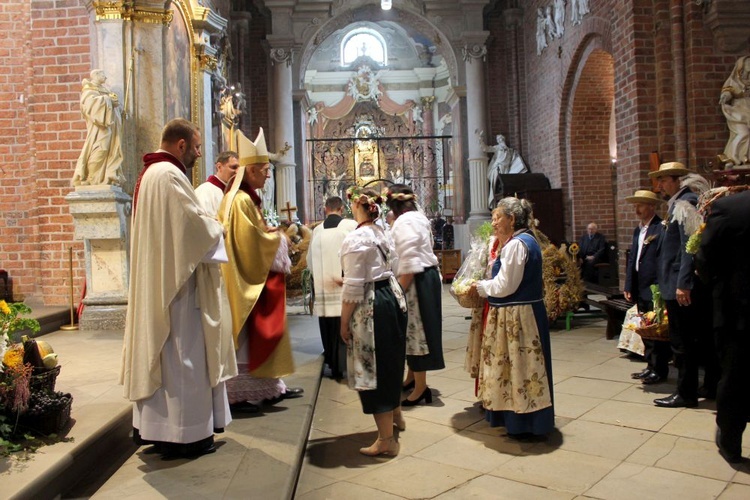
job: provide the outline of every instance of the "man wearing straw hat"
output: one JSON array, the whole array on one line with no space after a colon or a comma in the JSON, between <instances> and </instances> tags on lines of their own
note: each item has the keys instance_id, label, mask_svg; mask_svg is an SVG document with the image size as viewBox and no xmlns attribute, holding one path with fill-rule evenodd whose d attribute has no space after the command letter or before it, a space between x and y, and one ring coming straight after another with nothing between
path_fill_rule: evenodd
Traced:
<instances>
[{"instance_id":1,"label":"man wearing straw hat","mask_svg":"<svg viewBox=\"0 0 750 500\"><path fill-rule=\"evenodd\" d=\"M659 245L659 259L658 280L669 318L670 340L678 373L677 387L673 395L653 400L657 406L675 408L697 406L699 394L698 385L701 350L701 337L711 336L710 320L711 316L708 292L696 278L693 257L685 251L688 237L695 231L690 226L700 224L700 218L695 207L698 200L697 196L684 181L694 176L705 183L705 179L692 173L680 162L661 163L659 170L648 173L651 178L656 179L661 192L670 197L668 201L668 213ZM706 358L706 373L704 379L705 397L715 397L716 385L719 377L712 351Z\"/></svg>"},{"instance_id":2,"label":"man wearing straw hat","mask_svg":"<svg viewBox=\"0 0 750 500\"><path fill-rule=\"evenodd\" d=\"M255 141L250 141L239 131L239 155L240 165L233 181L219 208L219 219L227 230L226 245L229 263L222 265L222 273L226 287L232 319L232 331L236 350L239 376L227 382L229 402L240 410L245 403L265 400L275 402L285 398L301 396L302 388L288 388L280 377L291 374L294 367L286 315L286 291L285 276L291 269L286 237L280 232L267 226L261 211L262 200L255 190L263 189L271 167L262 127Z\"/></svg>"},{"instance_id":3,"label":"man wearing straw hat","mask_svg":"<svg viewBox=\"0 0 750 500\"><path fill-rule=\"evenodd\" d=\"M626 201L634 205L636 214L640 222L634 231L629 258L626 269L626 276L624 294L627 300L636 304L640 314L653 310L652 294L650 286L657 283L658 255L657 249L662 231L661 223L662 219L656 214L656 208L662 201L657 194L647 190L637 190L633 196L625 197ZM644 385L656 384L666 379L669 371L668 363L671 356L669 343L643 339L645 350L644 356L648 364L644 370L631 374L632 378L639 379Z\"/></svg>"}]
</instances>

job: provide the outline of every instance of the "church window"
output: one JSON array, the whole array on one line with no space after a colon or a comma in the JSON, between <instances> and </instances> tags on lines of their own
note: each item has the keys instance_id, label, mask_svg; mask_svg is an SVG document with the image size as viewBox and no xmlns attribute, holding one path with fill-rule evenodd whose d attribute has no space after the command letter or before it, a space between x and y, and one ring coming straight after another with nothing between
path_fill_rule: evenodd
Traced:
<instances>
[{"instance_id":1,"label":"church window","mask_svg":"<svg viewBox=\"0 0 750 500\"><path fill-rule=\"evenodd\" d=\"M375 61L383 65L387 65L387 50L385 41L379 33L371 29L365 28L360 28L352 31L347 34L342 41L341 46L341 66L348 66L359 57L366 56Z\"/></svg>"}]
</instances>

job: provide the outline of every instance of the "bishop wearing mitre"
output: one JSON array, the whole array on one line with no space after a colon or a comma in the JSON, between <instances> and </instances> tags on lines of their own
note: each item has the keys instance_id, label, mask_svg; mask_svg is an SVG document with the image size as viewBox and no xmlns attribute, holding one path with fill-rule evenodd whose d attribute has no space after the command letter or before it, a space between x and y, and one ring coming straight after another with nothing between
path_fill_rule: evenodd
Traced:
<instances>
[{"instance_id":1,"label":"bishop wearing mitre","mask_svg":"<svg viewBox=\"0 0 750 500\"><path fill-rule=\"evenodd\" d=\"M269 175L270 164L262 127L255 141L251 141L240 133L238 143L240 164L230 189L225 196L219 209L219 219L226 229L226 247L229 262L221 266L231 312L233 337L235 344L239 375L227 383L228 398L233 409L242 409L248 402L273 401L298 395L301 389L288 389L280 377L293 373L294 366L286 317L286 292L285 275L290 272L291 264L288 254L288 243L283 233L267 225L262 213L262 200L256 191L263 188Z\"/></svg>"}]
</instances>

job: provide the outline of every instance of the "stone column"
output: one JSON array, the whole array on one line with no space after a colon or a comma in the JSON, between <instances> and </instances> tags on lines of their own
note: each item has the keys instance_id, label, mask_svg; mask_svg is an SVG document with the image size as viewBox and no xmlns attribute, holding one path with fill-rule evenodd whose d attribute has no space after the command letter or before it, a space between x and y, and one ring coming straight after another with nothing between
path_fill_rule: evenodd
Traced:
<instances>
[{"instance_id":1,"label":"stone column","mask_svg":"<svg viewBox=\"0 0 750 500\"><path fill-rule=\"evenodd\" d=\"M275 150L279 151L295 144L294 137L292 80L291 66L292 62L292 50L287 47L274 47L270 53L273 67L274 83L274 100L272 107L274 115L273 146ZM287 217L279 211L285 207L288 201L291 207L297 207L296 184L296 167L293 150L289 150L275 163L276 171L276 198L277 212L283 221ZM292 211L291 215L293 220L297 218L296 211Z\"/></svg>"},{"instance_id":2,"label":"stone column","mask_svg":"<svg viewBox=\"0 0 750 500\"><path fill-rule=\"evenodd\" d=\"M195 169L193 181L196 186L203 182L209 174L213 174L215 160L217 155L221 152L219 145L213 143L213 119L214 103L219 97L213 95L213 86L212 77L217 69L217 63L218 49L210 44L212 34L218 34L227 27L227 20L204 7L194 6L196 19L192 22L195 35L195 52L199 71L198 82L198 115L196 121L201 129L203 146L202 152L203 160L201 169Z\"/></svg>"},{"instance_id":3,"label":"stone column","mask_svg":"<svg viewBox=\"0 0 750 500\"><path fill-rule=\"evenodd\" d=\"M84 241L86 276L86 297L83 301L85 308L79 321L81 330L124 330L128 298L129 274L129 248L131 198L118 187L103 185L79 187L66 197L74 223L75 230L74 238Z\"/></svg>"},{"instance_id":4,"label":"stone column","mask_svg":"<svg viewBox=\"0 0 750 500\"><path fill-rule=\"evenodd\" d=\"M463 53L465 64L466 84L467 124L466 134L468 141L468 147L470 207L470 215L468 221L472 229L489 218L488 202L487 157L481 146L479 133L484 131L486 122L485 97L484 63L486 59L487 50L485 45L478 43L464 45Z\"/></svg>"}]
</instances>

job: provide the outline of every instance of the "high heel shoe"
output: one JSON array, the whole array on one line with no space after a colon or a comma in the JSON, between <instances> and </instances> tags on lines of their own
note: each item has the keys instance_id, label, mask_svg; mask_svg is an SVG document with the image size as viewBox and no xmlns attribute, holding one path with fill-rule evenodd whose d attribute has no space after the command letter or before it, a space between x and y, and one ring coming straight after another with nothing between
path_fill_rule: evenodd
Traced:
<instances>
[{"instance_id":1,"label":"high heel shoe","mask_svg":"<svg viewBox=\"0 0 750 500\"><path fill-rule=\"evenodd\" d=\"M428 404L432 404L432 394L431 390L428 386L416 400L410 400L407 398L402 400L401 406L414 406L418 404L423 400Z\"/></svg>"},{"instance_id":2,"label":"high heel shoe","mask_svg":"<svg viewBox=\"0 0 750 500\"><path fill-rule=\"evenodd\" d=\"M413 389L415 386L415 380L413 380L410 382L402 385L402 389L403 391L407 391Z\"/></svg>"},{"instance_id":3,"label":"high heel shoe","mask_svg":"<svg viewBox=\"0 0 750 500\"><path fill-rule=\"evenodd\" d=\"M360 448L359 452L364 455L373 457L383 455L396 457L400 450L400 444L396 441L394 437L384 439L378 438L372 446Z\"/></svg>"}]
</instances>

